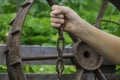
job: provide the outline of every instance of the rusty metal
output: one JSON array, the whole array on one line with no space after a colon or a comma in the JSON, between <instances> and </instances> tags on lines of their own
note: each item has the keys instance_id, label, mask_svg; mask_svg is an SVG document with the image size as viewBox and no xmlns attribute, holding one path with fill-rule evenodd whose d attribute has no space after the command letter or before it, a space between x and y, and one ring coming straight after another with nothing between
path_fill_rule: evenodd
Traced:
<instances>
[{"instance_id":1,"label":"rusty metal","mask_svg":"<svg viewBox=\"0 0 120 80\"><path fill-rule=\"evenodd\" d=\"M107 80L107 79L100 69L98 69L94 71L96 75L99 79L100 80Z\"/></svg>"},{"instance_id":2,"label":"rusty metal","mask_svg":"<svg viewBox=\"0 0 120 80\"><path fill-rule=\"evenodd\" d=\"M75 76L74 80L81 80L84 72L84 69L82 67L81 69L77 69L77 72Z\"/></svg>"},{"instance_id":3,"label":"rusty metal","mask_svg":"<svg viewBox=\"0 0 120 80\"><path fill-rule=\"evenodd\" d=\"M63 70L64 72L64 66L63 57L63 53L65 46L65 41L63 35L63 27L62 26L58 29L59 35L57 36L59 36L57 40L57 44L58 56L56 66L56 70L58 73L58 79L61 80L62 76L61 78L62 74ZM61 42L61 43L60 44L60 42ZM62 46L61 47L61 45L62 45Z\"/></svg>"},{"instance_id":4,"label":"rusty metal","mask_svg":"<svg viewBox=\"0 0 120 80\"><path fill-rule=\"evenodd\" d=\"M85 43L83 42L79 42L78 44L77 42L76 54L75 52L75 57L78 63L83 69L93 71L91 70L96 70L97 69L102 65L103 59L99 54L98 56L98 53L93 49Z\"/></svg>"},{"instance_id":5,"label":"rusty metal","mask_svg":"<svg viewBox=\"0 0 120 80\"><path fill-rule=\"evenodd\" d=\"M58 56L56 66L56 70L58 74L58 79L61 80L62 78L62 73L64 70L64 66L63 57L63 53L65 46L65 40L63 36L63 26L60 26L60 28L58 28L58 33L57 46Z\"/></svg>"},{"instance_id":6,"label":"rusty metal","mask_svg":"<svg viewBox=\"0 0 120 80\"><path fill-rule=\"evenodd\" d=\"M82 75L84 74L84 70L91 71L93 71L96 75L99 80L107 80L107 79L100 69L101 64L102 66L103 61L103 57L102 57L95 51L93 50L95 49L93 49L85 43L83 42L77 42L77 43L73 45L73 46L75 53L75 57L77 61L79 66L77 70L78 71L75 76L76 76L75 79L76 80L82 80Z\"/></svg>"},{"instance_id":7,"label":"rusty metal","mask_svg":"<svg viewBox=\"0 0 120 80\"><path fill-rule=\"evenodd\" d=\"M94 26L97 26L95 27L100 28L100 24L104 14L108 4L109 0L103 0L103 2L100 10L98 15Z\"/></svg>"},{"instance_id":8,"label":"rusty metal","mask_svg":"<svg viewBox=\"0 0 120 80\"><path fill-rule=\"evenodd\" d=\"M79 66L88 71L94 71L97 76L99 79L100 80L107 80L103 73L102 72L99 68L100 68L103 62L103 57L101 56L93 49L88 45L85 43L81 41L80 42L74 43L73 49L74 47L75 51L75 57L77 61ZM107 7L107 5L109 1L110 0L104 0L99 13L96 21L94 25L95 26L98 28L101 27L99 26L102 19L105 11Z\"/></svg>"},{"instance_id":9,"label":"rusty metal","mask_svg":"<svg viewBox=\"0 0 120 80\"><path fill-rule=\"evenodd\" d=\"M56 66L56 70L58 74L58 79L61 80L62 80L62 74L64 70L64 66L63 57L63 53L65 46L65 40L63 36L63 26L60 26L58 29L58 35L57 44L56 48L57 46L58 56ZM50 6L54 5L56 3L52 0L47 0Z\"/></svg>"},{"instance_id":10,"label":"rusty metal","mask_svg":"<svg viewBox=\"0 0 120 80\"><path fill-rule=\"evenodd\" d=\"M47 1L49 4L51 8L53 4L54 6L55 2L52 0L47 0Z\"/></svg>"}]
</instances>

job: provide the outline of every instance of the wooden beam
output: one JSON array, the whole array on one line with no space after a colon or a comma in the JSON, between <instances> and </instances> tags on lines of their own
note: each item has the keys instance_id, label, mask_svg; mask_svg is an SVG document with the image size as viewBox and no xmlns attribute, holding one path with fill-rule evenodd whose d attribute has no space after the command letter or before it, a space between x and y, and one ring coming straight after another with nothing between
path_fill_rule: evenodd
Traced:
<instances>
[{"instance_id":1,"label":"wooden beam","mask_svg":"<svg viewBox=\"0 0 120 80\"><path fill-rule=\"evenodd\" d=\"M26 74L27 80L57 80L57 75L55 74ZM105 75L107 78L107 80L120 80L120 75L116 74L105 74ZM74 74L65 74L62 76L62 80L74 80L75 76ZM84 74L83 76L84 80L95 80L95 75L93 74ZM0 74L0 80L8 80L8 78L7 74Z\"/></svg>"},{"instance_id":2,"label":"wooden beam","mask_svg":"<svg viewBox=\"0 0 120 80\"><path fill-rule=\"evenodd\" d=\"M46 47L34 45L35 46L26 46L22 45L20 49L20 54L22 55L22 59L23 58L27 57L25 58L33 57L40 57L40 56L44 57L53 55L57 55L57 52L56 47L52 47L50 46ZM29 64L55 64L56 63L56 59L51 59L53 60L50 59L48 60L37 60L29 61L25 61L22 63ZM4 52L5 48L6 45L2 44L0 44L0 64L5 64L5 56ZM66 47L64 51L64 54L72 55L75 56L74 55L72 47ZM74 65L73 61L74 57L73 58L65 58L64 61L66 65ZM114 65L109 62L105 60L104 63L104 65Z\"/></svg>"},{"instance_id":3,"label":"wooden beam","mask_svg":"<svg viewBox=\"0 0 120 80\"><path fill-rule=\"evenodd\" d=\"M56 47L48 47L34 46L26 46L22 45L20 49L20 53L22 57L22 58L37 57L41 56L46 57L47 56L56 55L57 57L57 52ZM40 60L26 61L23 63L28 64L55 64L56 63L56 59L52 60ZM4 44L0 44L0 64L5 64L6 60L5 62L5 53L4 55L5 45ZM72 48L71 47L67 47L66 49L65 47L64 54L67 54L72 55L73 53ZM65 59L65 63L68 64L73 64L71 60L72 59Z\"/></svg>"}]
</instances>

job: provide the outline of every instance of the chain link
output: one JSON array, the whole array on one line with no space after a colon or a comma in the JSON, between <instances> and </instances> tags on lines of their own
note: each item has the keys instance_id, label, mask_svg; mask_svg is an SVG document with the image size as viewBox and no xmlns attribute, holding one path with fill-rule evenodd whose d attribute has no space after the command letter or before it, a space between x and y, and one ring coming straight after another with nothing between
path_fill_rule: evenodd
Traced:
<instances>
[{"instance_id":1,"label":"chain link","mask_svg":"<svg viewBox=\"0 0 120 80\"><path fill-rule=\"evenodd\" d=\"M63 36L63 29L62 25L59 29L58 27L58 36L59 36L57 40L57 44L56 48L57 46L58 56L56 66L56 70L58 74L58 80L62 80L62 73L64 70L64 64L63 60L62 56L63 58L63 53L65 46L64 42L65 44L65 40ZM50 6L54 5L55 4L53 0L47 0ZM60 46L60 44L61 44L61 45Z\"/></svg>"},{"instance_id":2,"label":"chain link","mask_svg":"<svg viewBox=\"0 0 120 80\"><path fill-rule=\"evenodd\" d=\"M62 77L62 73L64 70L64 64L62 56L63 58L63 53L65 46L64 42L65 44L65 40L63 36L63 27L61 26L58 30L58 36L59 36L57 40L57 45L58 57L56 65L56 70L58 74L58 80L61 80L62 79L61 75ZM60 44L61 44L61 45L60 46Z\"/></svg>"}]
</instances>

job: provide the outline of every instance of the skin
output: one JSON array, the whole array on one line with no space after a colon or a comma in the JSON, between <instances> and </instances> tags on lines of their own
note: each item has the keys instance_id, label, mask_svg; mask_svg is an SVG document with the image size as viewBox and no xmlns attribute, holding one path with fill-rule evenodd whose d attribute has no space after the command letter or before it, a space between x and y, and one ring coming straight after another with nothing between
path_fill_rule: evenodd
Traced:
<instances>
[{"instance_id":1,"label":"skin","mask_svg":"<svg viewBox=\"0 0 120 80\"><path fill-rule=\"evenodd\" d=\"M53 7L52 5L52 10L50 15L51 17L51 24L54 28L58 28L63 24L65 24L64 31L71 33L77 37L78 38L82 40L92 47L93 48L101 55L107 59L115 64L116 64L120 65L120 38L116 36L109 34L100 30L96 28L92 25L82 19L81 18L78 14L68 7L55 5Z\"/></svg>"}]
</instances>

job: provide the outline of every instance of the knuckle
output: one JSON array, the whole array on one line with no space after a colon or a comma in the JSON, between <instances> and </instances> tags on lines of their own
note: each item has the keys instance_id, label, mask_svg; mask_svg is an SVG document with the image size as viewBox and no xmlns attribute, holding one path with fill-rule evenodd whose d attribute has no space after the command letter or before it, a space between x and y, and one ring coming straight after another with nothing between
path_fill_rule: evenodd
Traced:
<instances>
[{"instance_id":1,"label":"knuckle","mask_svg":"<svg viewBox=\"0 0 120 80\"><path fill-rule=\"evenodd\" d=\"M54 5L50 8L53 10L55 10L59 8L59 6L58 5Z\"/></svg>"},{"instance_id":2,"label":"knuckle","mask_svg":"<svg viewBox=\"0 0 120 80\"><path fill-rule=\"evenodd\" d=\"M52 18L52 22L56 22L56 23L61 21L57 18Z\"/></svg>"},{"instance_id":3,"label":"knuckle","mask_svg":"<svg viewBox=\"0 0 120 80\"><path fill-rule=\"evenodd\" d=\"M60 27L61 25L62 24L52 23L50 24L54 27Z\"/></svg>"},{"instance_id":4,"label":"knuckle","mask_svg":"<svg viewBox=\"0 0 120 80\"><path fill-rule=\"evenodd\" d=\"M56 19L56 22L60 22L60 19Z\"/></svg>"},{"instance_id":5,"label":"knuckle","mask_svg":"<svg viewBox=\"0 0 120 80\"><path fill-rule=\"evenodd\" d=\"M57 23L62 24L64 23L64 19L55 18L51 18L51 22L53 23Z\"/></svg>"},{"instance_id":6,"label":"knuckle","mask_svg":"<svg viewBox=\"0 0 120 80\"><path fill-rule=\"evenodd\" d=\"M58 18L64 18L64 15L62 14L58 16L60 17Z\"/></svg>"},{"instance_id":7,"label":"knuckle","mask_svg":"<svg viewBox=\"0 0 120 80\"><path fill-rule=\"evenodd\" d=\"M54 12L53 10L50 14L51 18L52 17L56 16L54 14Z\"/></svg>"}]
</instances>

